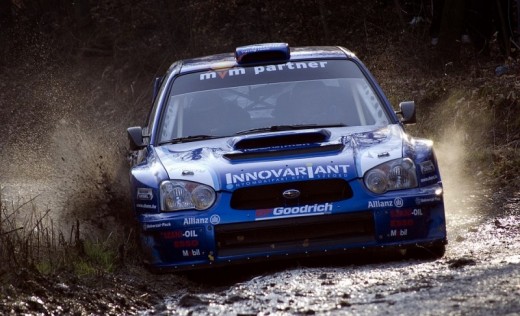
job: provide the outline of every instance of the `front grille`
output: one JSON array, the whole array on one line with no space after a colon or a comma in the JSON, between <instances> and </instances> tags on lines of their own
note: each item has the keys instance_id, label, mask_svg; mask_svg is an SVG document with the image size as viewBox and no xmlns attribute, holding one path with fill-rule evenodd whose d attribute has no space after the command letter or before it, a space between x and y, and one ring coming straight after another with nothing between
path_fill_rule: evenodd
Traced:
<instances>
[{"instance_id":1,"label":"front grille","mask_svg":"<svg viewBox=\"0 0 520 316\"><path fill-rule=\"evenodd\" d=\"M321 180L294 182L252 187L241 188L234 191L231 200L231 208L239 210L261 209L288 206L306 205L320 203L333 202L348 199L352 197L352 190L348 182L342 179L328 179L326 180ZM283 192L290 189L294 189L300 191L300 196L295 199L287 199L283 197Z\"/></svg>"},{"instance_id":2,"label":"front grille","mask_svg":"<svg viewBox=\"0 0 520 316\"><path fill-rule=\"evenodd\" d=\"M215 233L219 257L238 255L249 255L279 251L304 251L312 247L323 247L361 243L374 241L374 222L372 212L361 212L357 213L336 215L326 215L299 217L276 220L268 220L249 223L228 224L215 226Z\"/></svg>"}]
</instances>

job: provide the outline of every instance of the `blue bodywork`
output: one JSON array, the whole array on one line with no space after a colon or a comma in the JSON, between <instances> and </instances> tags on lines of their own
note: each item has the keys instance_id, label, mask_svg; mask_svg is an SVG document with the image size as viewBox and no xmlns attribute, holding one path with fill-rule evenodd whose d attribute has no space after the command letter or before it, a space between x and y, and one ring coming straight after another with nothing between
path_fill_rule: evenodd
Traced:
<instances>
[{"instance_id":1,"label":"blue bodywork","mask_svg":"<svg viewBox=\"0 0 520 316\"><path fill-rule=\"evenodd\" d=\"M174 80L182 74L210 71L218 66L230 68L239 66L233 54L225 54L175 62L165 76L154 102L147 127L141 131L146 142L138 148L137 160L131 171L131 195L140 232L146 263L156 269L170 269L179 270L217 266L238 262L342 252L357 249L394 247L406 249L419 246L434 249L443 249L447 241L441 179L431 141L411 137L404 132L403 125L374 78L354 54L341 47L304 47L291 49L289 61L350 60L357 65L387 111L390 121L387 126L343 126L295 130L269 131L188 142L159 144L159 124L163 118L165 105ZM161 211L160 183L171 178L207 184L216 191L216 201L206 210L191 209L172 212ZM364 173L378 164L400 158L410 158L414 163L417 180L417 187L376 194L367 189L363 179ZM285 200L280 194L295 188L300 191L313 192L303 199ZM263 65L258 60L255 65Z\"/></svg>"}]
</instances>

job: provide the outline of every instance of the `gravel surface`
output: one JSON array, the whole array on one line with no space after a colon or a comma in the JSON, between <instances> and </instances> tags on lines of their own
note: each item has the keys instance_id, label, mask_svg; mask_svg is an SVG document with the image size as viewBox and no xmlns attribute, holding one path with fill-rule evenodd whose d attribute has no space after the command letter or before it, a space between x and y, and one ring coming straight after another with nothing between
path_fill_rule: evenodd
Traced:
<instances>
[{"instance_id":1,"label":"gravel surface","mask_svg":"<svg viewBox=\"0 0 520 316\"><path fill-rule=\"evenodd\" d=\"M413 259L395 260L384 256L381 260L367 258L365 262L353 262L348 258L335 258L320 262L300 262L300 266L273 267L269 268L255 266L219 272L220 276L211 273L191 275L192 281L200 286L171 292L161 304L147 310L144 314L179 315L345 315L386 315L458 315L462 314L481 315L504 315L520 313L520 193L503 197L484 191L466 193L462 199L453 198L448 220L450 244L444 257L435 261Z\"/></svg>"}]
</instances>

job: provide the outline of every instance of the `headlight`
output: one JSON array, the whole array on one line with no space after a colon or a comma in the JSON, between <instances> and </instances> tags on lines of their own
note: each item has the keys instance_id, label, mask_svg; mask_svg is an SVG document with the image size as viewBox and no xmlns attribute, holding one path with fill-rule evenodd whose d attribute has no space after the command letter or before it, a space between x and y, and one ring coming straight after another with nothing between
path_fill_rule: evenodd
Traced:
<instances>
[{"instance_id":1,"label":"headlight","mask_svg":"<svg viewBox=\"0 0 520 316\"><path fill-rule=\"evenodd\" d=\"M417 180L415 166L412 160L408 158L394 160L384 163L373 168L366 173L364 177L364 181L367 188L374 193L381 194L388 191L412 188L417 187Z\"/></svg>"},{"instance_id":2,"label":"headlight","mask_svg":"<svg viewBox=\"0 0 520 316\"><path fill-rule=\"evenodd\" d=\"M189 209L205 210L212 206L216 198L215 191L210 187L206 185L198 183L185 181L165 181L160 185L161 201L161 211L175 211Z\"/></svg>"}]
</instances>

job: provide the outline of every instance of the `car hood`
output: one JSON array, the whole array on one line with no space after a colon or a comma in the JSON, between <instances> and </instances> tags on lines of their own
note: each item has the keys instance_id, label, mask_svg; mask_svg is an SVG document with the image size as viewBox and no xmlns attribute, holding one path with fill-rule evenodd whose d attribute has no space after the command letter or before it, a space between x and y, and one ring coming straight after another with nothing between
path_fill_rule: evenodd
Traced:
<instances>
[{"instance_id":1,"label":"car hood","mask_svg":"<svg viewBox=\"0 0 520 316\"><path fill-rule=\"evenodd\" d=\"M292 131L263 133L177 144L163 145L155 148L157 156L167 172L170 179L187 180L206 184L218 190L233 190L241 187L317 179L338 178L349 180L361 177L369 169L384 162L402 157L404 144L408 139L401 126L396 124L383 127L357 127L323 128Z\"/></svg>"}]
</instances>

